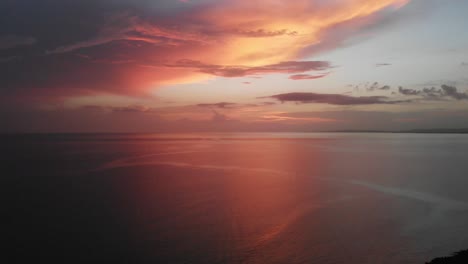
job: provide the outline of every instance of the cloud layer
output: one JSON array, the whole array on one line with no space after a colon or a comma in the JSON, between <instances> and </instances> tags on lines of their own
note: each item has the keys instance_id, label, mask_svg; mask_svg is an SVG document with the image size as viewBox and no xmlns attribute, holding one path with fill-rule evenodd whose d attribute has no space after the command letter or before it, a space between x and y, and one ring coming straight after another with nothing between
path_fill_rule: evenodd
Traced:
<instances>
[{"instance_id":1,"label":"cloud layer","mask_svg":"<svg viewBox=\"0 0 468 264\"><path fill-rule=\"evenodd\" d=\"M189 68L204 73L217 76L228 77L238 77L251 76L276 73L297 73L311 71L318 71L327 69L331 66L328 62L322 61L287 61L274 64L250 67L246 66L234 66L212 65L202 63L198 61L186 60L182 60L174 64L165 66L179 68ZM315 78L325 77L322 75ZM306 77L311 75L302 75Z\"/></svg>"},{"instance_id":2,"label":"cloud layer","mask_svg":"<svg viewBox=\"0 0 468 264\"><path fill-rule=\"evenodd\" d=\"M353 0L343 1L301 0L294 1L254 0L231 0L194 2L131 0L63 1L49 0L45 1L3 1L0 5L0 92L6 96L38 97L42 100L86 94L109 93L141 95L161 85L195 82L212 76L237 77L278 73L293 74L290 79L297 80L321 78L324 74L312 72L329 69L331 63L320 61L305 61L306 57L325 50L332 50L342 45L346 39L360 33L361 29L379 21L394 10L406 4L408 0Z\"/></svg>"},{"instance_id":3,"label":"cloud layer","mask_svg":"<svg viewBox=\"0 0 468 264\"><path fill-rule=\"evenodd\" d=\"M384 96L362 96L356 97L347 95L337 94L323 94L313 93L298 92L294 93L287 93L274 95L261 98L273 98L279 101L284 102L309 103L318 103L336 105L361 105L384 104L394 104L401 103L409 101L393 100L389 100L389 98Z\"/></svg>"}]
</instances>

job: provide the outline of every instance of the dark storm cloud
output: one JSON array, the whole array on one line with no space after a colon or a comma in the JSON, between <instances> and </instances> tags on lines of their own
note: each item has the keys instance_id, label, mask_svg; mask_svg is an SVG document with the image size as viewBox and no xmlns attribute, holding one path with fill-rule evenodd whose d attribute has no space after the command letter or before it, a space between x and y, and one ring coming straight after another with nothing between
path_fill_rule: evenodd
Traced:
<instances>
[{"instance_id":1,"label":"dark storm cloud","mask_svg":"<svg viewBox=\"0 0 468 264\"><path fill-rule=\"evenodd\" d=\"M298 92L296 93L289 93L279 94L260 98L273 98L279 101L284 102L309 103L320 103L336 105L360 105L383 104L395 104L399 103L408 102L407 100L403 101L390 101L388 97L382 96L365 96L355 97L347 95L337 94L328 94L308 93L304 93Z\"/></svg>"}]
</instances>

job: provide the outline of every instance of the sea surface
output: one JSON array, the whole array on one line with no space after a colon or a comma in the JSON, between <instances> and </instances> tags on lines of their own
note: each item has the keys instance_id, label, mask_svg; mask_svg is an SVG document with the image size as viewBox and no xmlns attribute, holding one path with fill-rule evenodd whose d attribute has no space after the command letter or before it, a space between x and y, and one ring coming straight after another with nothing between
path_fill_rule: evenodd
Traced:
<instances>
[{"instance_id":1,"label":"sea surface","mask_svg":"<svg viewBox=\"0 0 468 264\"><path fill-rule=\"evenodd\" d=\"M361 264L400 263L421 263L468 247L468 135L440 134L332 133L258 133L206 134L55 134L0 135L1 153L2 205L2 239L7 242L7 255L13 259L12 263L23 263L32 258L34 263L174 263L288 263Z\"/></svg>"}]
</instances>

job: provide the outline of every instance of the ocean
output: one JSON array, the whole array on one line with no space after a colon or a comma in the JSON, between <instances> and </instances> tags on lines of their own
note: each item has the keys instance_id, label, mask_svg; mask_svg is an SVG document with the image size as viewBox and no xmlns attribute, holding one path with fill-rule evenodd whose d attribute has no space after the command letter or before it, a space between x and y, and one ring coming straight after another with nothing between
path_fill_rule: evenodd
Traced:
<instances>
[{"instance_id":1,"label":"ocean","mask_svg":"<svg viewBox=\"0 0 468 264\"><path fill-rule=\"evenodd\" d=\"M1 135L1 152L4 222L2 235L8 244L8 256L20 264L32 258L34 262L91 263L301 263L348 264L421 263L468 247L468 135L442 134L341 133L201 133L197 134L41 134Z\"/></svg>"}]
</instances>

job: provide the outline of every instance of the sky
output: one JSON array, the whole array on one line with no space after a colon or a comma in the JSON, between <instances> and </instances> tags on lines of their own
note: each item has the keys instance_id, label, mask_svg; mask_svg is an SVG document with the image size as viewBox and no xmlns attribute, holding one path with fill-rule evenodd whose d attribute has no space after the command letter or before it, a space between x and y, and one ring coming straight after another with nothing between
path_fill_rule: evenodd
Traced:
<instances>
[{"instance_id":1,"label":"sky","mask_svg":"<svg viewBox=\"0 0 468 264\"><path fill-rule=\"evenodd\" d=\"M350 130L394 130L448 128L468 128L468 15L468 0L148 0L2 0L0 4L0 132L243 132L296 132Z\"/></svg>"}]
</instances>

